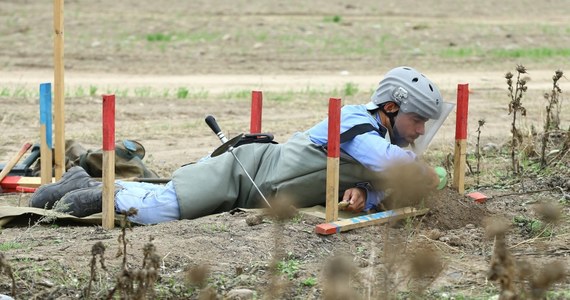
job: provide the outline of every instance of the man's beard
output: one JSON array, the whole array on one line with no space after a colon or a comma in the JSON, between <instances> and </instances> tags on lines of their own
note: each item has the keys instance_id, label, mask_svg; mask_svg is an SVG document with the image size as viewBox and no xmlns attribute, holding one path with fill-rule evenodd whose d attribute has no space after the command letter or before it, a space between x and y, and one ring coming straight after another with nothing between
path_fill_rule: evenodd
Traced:
<instances>
[{"instance_id":1,"label":"man's beard","mask_svg":"<svg viewBox=\"0 0 570 300\"><path fill-rule=\"evenodd\" d=\"M393 135L395 135L391 137L391 143L400 147L406 147L410 145L410 143L403 137L399 134L397 129L395 126L393 129Z\"/></svg>"}]
</instances>

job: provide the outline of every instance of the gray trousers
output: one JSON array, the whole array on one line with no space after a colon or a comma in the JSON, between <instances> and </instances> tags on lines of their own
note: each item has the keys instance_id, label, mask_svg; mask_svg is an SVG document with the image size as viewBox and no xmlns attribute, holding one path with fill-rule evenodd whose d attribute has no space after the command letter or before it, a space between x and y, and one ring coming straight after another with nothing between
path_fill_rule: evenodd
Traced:
<instances>
[{"instance_id":1,"label":"gray trousers","mask_svg":"<svg viewBox=\"0 0 570 300\"><path fill-rule=\"evenodd\" d=\"M326 171L327 157L323 149L311 142L308 136L302 133L298 133L284 144L247 144L234 149L233 151L265 196L271 202L286 198L298 207L307 207L325 203L326 195ZM255 188L231 153L225 153L219 156L198 163L185 166L175 171L173 175L173 182L180 208L181 219L190 219L230 210L237 207L251 208L264 206L264 202ZM361 182L370 182L376 175L354 160L341 158L339 194Z\"/></svg>"}]
</instances>

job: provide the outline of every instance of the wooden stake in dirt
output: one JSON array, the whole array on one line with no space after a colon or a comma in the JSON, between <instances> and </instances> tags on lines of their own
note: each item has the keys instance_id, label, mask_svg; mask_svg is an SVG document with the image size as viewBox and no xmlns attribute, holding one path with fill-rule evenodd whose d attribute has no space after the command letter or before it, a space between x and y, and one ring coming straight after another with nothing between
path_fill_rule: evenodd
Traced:
<instances>
[{"instance_id":1,"label":"wooden stake in dirt","mask_svg":"<svg viewBox=\"0 0 570 300\"><path fill-rule=\"evenodd\" d=\"M40 169L41 185L51 183L53 174L52 159L52 151L53 147L52 142L52 106L51 83L42 83L40 86L40 139L41 171Z\"/></svg>"},{"instance_id":2,"label":"wooden stake in dirt","mask_svg":"<svg viewBox=\"0 0 570 300\"><path fill-rule=\"evenodd\" d=\"M339 168L340 146L340 121L341 99L337 98L329 98L328 130L327 157L326 188L326 222L332 222L338 220L339 179Z\"/></svg>"},{"instance_id":3,"label":"wooden stake in dirt","mask_svg":"<svg viewBox=\"0 0 570 300\"><path fill-rule=\"evenodd\" d=\"M25 143L17 154L8 162L0 173L0 182L1 182L17 163L27 151L31 148L32 144L30 143Z\"/></svg>"},{"instance_id":4,"label":"wooden stake in dirt","mask_svg":"<svg viewBox=\"0 0 570 300\"><path fill-rule=\"evenodd\" d=\"M406 218L426 214L430 209L423 209L417 210L415 208L407 207L403 208L366 215L338 221L316 225L316 234L327 235L343 232L357 228L378 224L388 223Z\"/></svg>"},{"instance_id":5,"label":"wooden stake in dirt","mask_svg":"<svg viewBox=\"0 0 570 300\"><path fill-rule=\"evenodd\" d=\"M261 91L252 91L251 115L250 129L250 133L254 134L257 133L261 133L261 127L262 105L262 99L263 99Z\"/></svg>"},{"instance_id":6,"label":"wooden stake in dirt","mask_svg":"<svg viewBox=\"0 0 570 300\"><path fill-rule=\"evenodd\" d=\"M461 194L463 194L465 190L464 182L465 178L466 152L466 147L468 116L468 101L469 95L468 84L458 84L457 97L456 126L455 148L454 157L454 166L453 187Z\"/></svg>"},{"instance_id":7,"label":"wooden stake in dirt","mask_svg":"<svg viewBox=\"0 0 570 300\"><path fill-rule=\"evenodd\" d=\"M110 229L114 228L115 208L115 198L114 200L115 192L115 119L115 95L103 95L103 148L103 160L102 177L103 181L102 226L105 229Z\"/></svg>"},{"instance_id":8,"label":"wooden stake in dirt","mask_svg":"<svg viewBox=\"0 0 570 300\"><path fill-rule=\"evenodd\" d=\"M63 20L64 4L64 0L54 0L53 8L54 16L54 56L54 96L55 100L54 105L55 116L54 114L55 136L54 158L55 176L58 181L65 171L65 155L64 106L64 63L63 59L64 55L64 24Z\"/></svg>"}]
</instances>

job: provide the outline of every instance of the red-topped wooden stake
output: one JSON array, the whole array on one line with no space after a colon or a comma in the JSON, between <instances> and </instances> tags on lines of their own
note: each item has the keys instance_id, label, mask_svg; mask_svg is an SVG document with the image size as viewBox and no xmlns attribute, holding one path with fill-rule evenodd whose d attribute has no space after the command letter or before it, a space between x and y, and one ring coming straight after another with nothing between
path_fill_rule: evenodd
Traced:
<instances>
[{"instance_id":1,"label":"red-topped wooden stake","mask_svg":"<svg viewBox=\"0 0 570 300\"><path fill-rule=\"evenodd\" d=\"M115 95L103 95L103 110L102 114L103 128L103 170L102 168L103 183L102 226L105 229L110 229L114 228L115 208L114 202L115 187L114 183L115 179Z\"/></svg>"},{"instance_id":2,"label":"red-topped wooden stake","mask_svg":"<svg viewBox=\"0 0 570 300\"><path fill-rule=\"evenodd\" d=\"M255 133L261 133L262 106L263 96L261 91L252 91L251 114L250 129L250 133L254 134Z\"/></svg>"},{"instance_id":3,"label":"red-topped wooden stake","mask_svg":"<svg viewBox=\"0 0 570 300\"><path fill-rule=\"evenodd\" d=\"M466 147L468 116L468 107L469 91L468 84L458 84L457 93L456 129L455 142L454 165L453 187L461 194L463 194L465 190L465 186L464 182L465 178L466 152Z\"/></svg>"},{"instance_id":4,"label":"red-topped wooden stake","mask_svg":"<svg viewBox=\"0 0 570 300\"><path fill-rule=\"evenodd\" d=\"M340 145L340 125L341 103L341 99L337 98L329 98L328 131L327 154L326 197L326 222L335 222L338 218L339 179L339 167Z\"/></svg>"}]
</instances>

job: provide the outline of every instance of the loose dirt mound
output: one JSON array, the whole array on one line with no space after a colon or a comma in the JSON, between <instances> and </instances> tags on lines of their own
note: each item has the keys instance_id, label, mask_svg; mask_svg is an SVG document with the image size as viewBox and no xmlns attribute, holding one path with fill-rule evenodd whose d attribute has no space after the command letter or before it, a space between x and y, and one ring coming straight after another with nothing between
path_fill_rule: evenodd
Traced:
<instances>
[{"instance_id":1,"label":"loose dirt mound","mask_svg":"<svg viewBox=\"0 0 570 300\"><path fill-rule=\"evenodd\" d=\"M468 224L472 224L477 226L481 226L483 220L491 214L485 206L472 201L450 188L446 188L436 192L430 196L426 203L426 205L430 210L427 216L424 220L424 224L429 228L436 228L442 230L458 229L464 227Z\"/></svg>"}]
</instances>

